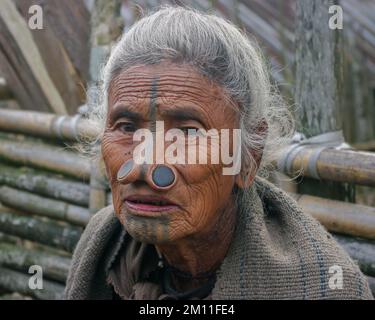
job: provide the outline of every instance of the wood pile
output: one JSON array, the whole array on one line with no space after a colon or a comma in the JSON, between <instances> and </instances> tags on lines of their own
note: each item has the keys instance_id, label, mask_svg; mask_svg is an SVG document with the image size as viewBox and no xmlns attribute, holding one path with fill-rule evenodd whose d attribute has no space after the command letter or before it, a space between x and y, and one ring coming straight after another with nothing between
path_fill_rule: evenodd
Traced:
<instances>
[{"instance_id":1,"label":"wood pile","mask_svg":"<svg viewBox=\"0 0 375 320\"><path fill-rule=\"evenodd\" d=\"M63 121L58 121L58 131L63 133L59 138L53 129L59 116L52 114L14 110L0 109L0 184L0 292L4 291L5 298L12 298L9 293L16 292L24 298L43 299L61 299L70 263L72 253L86 225L93 213L108 204L107 186L97 165L93 166L94 162L78 154L73 147L74 139L81 136L80 132L95 132L86 121L75 117L65 117ZM28 272L31 265L41 266L43 271L43 290L31 290L27 284L31 276ZM14 298L21 298L18 294Z\"/></svg>"}]
</instances>

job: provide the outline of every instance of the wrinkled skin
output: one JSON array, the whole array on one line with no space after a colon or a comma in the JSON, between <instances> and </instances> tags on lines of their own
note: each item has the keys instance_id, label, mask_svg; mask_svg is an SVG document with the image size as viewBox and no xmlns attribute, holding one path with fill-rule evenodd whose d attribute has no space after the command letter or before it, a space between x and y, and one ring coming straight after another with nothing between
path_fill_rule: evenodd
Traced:
<instances>
[{"instance_id":1,"label":"wrinkled skin","mask_svg":"<svg viewBox=\"0 0 375 320\"><path fill-rule=\"evenodd\" d=\"M172 128L186 129L191 128L218 129L227 128L232 129L238 127L237 108L228 98L222 88L201 75L188 65L165 62L157 65L147 66L135 66L120 73L110 84L108 99L108 114L106 127L102 142L102 152L112 189L114 209L120 221L131 235L140 241L154 243L157 249L173 267L194 274L215 270L223 260L229 247L234 232L236 206L232 191L239 177L222 175L222 164L173 165L179 175L176 184L168 191L157 190L141 179L129 184L118 183L116 175L122 164L132 157L132 151L139 142L133 142L132 135L137 128L152 128L152 122L156 120L164 120L166 131ZM125 198L130 195L161 195L177 205L176 209L147 215L133 210L126 205ZM199 116L200 120L176 116L165 111L183 110L188 107L194 114ZM199 285L199 281L184 282L176 280L176 287L181 290ZM138 113L138 120L130 119L124 110Z\"/></svg>"}]
</instances>

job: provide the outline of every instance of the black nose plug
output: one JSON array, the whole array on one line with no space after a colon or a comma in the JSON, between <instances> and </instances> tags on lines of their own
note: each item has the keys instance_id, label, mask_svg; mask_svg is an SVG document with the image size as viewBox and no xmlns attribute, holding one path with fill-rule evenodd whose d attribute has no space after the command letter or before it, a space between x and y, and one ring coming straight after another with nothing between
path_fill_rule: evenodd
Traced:
<instances>
[{"instance_id":1,"label":"black nose plug","mask_svg":"<svg viewBox=\"0 0 375 320\"><path fill-rule=\"evenodd\" d=\"M164 188L169 186L173 184L176 178L175 174L171 168L167 166L163 165L157 165L152 171L152 180L153 182L156 186Z\"/></svg>"},{"instance_id":2,"label":"black nose plug","mask_svg":"<svg viewBox=\"0 0 375 320\"><path fill-rule=\"evenodd\" d=\"M136 165L132 159L130 159L123 164L118 171L117 176L117 181L127 184L143 178L145 180L155 188L158 189L169 189L176 183L177 175L173 167L166 165L158 165L150 166L146 164ZM146 171L145 176L141 173Z\"/></svg>"}]
</instances>

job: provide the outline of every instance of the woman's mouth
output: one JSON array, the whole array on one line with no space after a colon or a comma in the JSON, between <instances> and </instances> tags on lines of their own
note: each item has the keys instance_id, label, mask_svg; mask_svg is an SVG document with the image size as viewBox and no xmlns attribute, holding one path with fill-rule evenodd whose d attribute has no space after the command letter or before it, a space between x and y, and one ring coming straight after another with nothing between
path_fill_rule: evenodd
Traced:
<instances>
[{"instance_id":1,"label":"woman's mouth","mask_svg":"<svg viewBox=\"0 0 375 320\"><path fill-rule=\"evenodd\" d=\"M125 203L129 209L134 211L149 212L163 212L173 210L178 208L178 206L167 199L162 197L154 196L130 196L125 199Z\"/></svg>"}]
</instances>

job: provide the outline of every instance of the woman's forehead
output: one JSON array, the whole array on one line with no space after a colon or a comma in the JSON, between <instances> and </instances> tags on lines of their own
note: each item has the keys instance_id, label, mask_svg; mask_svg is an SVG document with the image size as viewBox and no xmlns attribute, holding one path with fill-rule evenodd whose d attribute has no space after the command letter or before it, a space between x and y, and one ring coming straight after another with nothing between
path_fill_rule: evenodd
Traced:
<instances>
[{"instance_id":1,"label":"woman's forehead","mask_svg":"<svg viewBox=\"0 0 375 320\"><path fill-rule=\"evenodd\" d=\"M192 67L186 64L163 63L156 65L136 66L123 71L114 78L110 83L108 100L109 112L115 106L119 104L130 105L134 107L138 105L149 104L153 99L159 104L164 104L167 106L175 103L184 101L189 102L194 105L200 106L207 110L213 108L216 112L225 107L229 100L222 87L208 79L199 73Z\"/></svg>"},{"instance_id":2,"label":"woman's forehead","mask_svg":"<svg viewBox=\"0 0 375 320\"><path fill-rule=\"evenodd\" d=\"M109 94L118 97L128 95L135 97L150 96L157 94L173 94L180 95L184 93L206 97L212 93L214 98L223 89L197 72L194 68L186 64L177 64L165 62L157 65L135 66L120 72L111 82L109 88Z\"/></svg>"}]
</instances>

